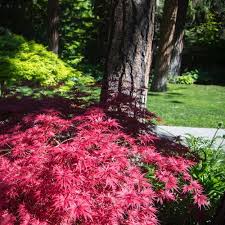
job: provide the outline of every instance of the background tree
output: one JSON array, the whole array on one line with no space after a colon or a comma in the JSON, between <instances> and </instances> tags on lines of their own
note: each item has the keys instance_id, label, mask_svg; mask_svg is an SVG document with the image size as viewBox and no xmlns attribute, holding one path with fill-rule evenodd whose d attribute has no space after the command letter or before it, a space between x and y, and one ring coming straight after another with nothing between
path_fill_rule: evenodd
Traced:
<instances>
[{"instance_id":1,"label":"background tree","mask_svg":"<svg viewBox=\"0 0 225 225\"><path fill-rule=\"evenodd\" d=\"M96 59L96 55L99 60L104 62L107 52L107 45L109 38L109 28L111 16L110 12L111 10L111 1L103 0L93 0L93 10L95 18L95 26L97 31L96 34L96 46L98 50L99 51L95 52L95 57Z\"/></svg>"},{"instance_id":2,"label":"background tree","mask_svg":"<svg viewBox=\"0 0 225 225\"><path fill-rule=\"evenodd\" d=\"M169 64L170 64L171 56L173 48L173 41L175 29L178 7L178 0L165 0L164 6L163 15L160 28L160 34L159 47L157 55L155 69L151 87L152 91L166 91L167 87L167 83Z\"/></svg>"},{"instance_id":3,"label":"background tree","mask_svg":"<svg viewBox=\"0 0 225 225\"><path fill-rule=\"evenodd\" d=\"M30 1L18 0L17 1L11 0L0 0L0 25L10 30L11 32L25 36L28 39L39 40L37 41L46 45L47 43L47 9L46 11L47 5L47 0Z\"/></svg>"},{"instance_id":4,"label":"background tree","mask_svg":"<svg viewBox=\"0 0 225 225\"><path fill-rule=\"evenodd\" d=\"M145 108L146 105L150 67L152 59L152 45L154 25L155 0L149 0L137 1L139 0L127 1L120 0L112 2L112 14L110 28L110 35L108 49L108 53L106 61L106 69L105 76L103 79L103 83L101 97L101 101L105 104L112 104L112 101L119 98L120 100L125 101L125 96L129 97L134 100L129 104L137 104L138 108Z\"/></svg>"},{"instance_id":5,"label":"background tree","mask_svg":"<svg viewBox=\"0 0 225 225\"><path fill-rule=\"evenodd\" d=\"M178 3L178 9L176 22L175 27L175 31L173 41L174 48L173 49L170 63L168 71L169 76L172 76L173 79L179 75L180 75L181 65L182 55L184 44L184 31L186 19L187 12L188 10L188 6L189 0L179 0Z\"/></svg>"},{"instance_id":6,"label":"background tree","mask_svg":"<svg viewBox=\"0 0 225 225\"><path fill-rule=\"evenodd\" d=\"M191 71L198 70L198 78L197 82L203 84L218 84L216 85L224 84L225 79L224 75L225 69L224 65L225 39L224 32L225 16L225 2L220 0L212 1L214 0L200 0L198 1L190 1L185 32L185 48L183 52L182 59L182 66L181 71Z\"/></svg>"},{"instance_id":7,"label":"background tree","mask_svg":"<svg viewBox=\"0 0 225 225\"><path fill-rule=\"evenodd\" d=\"M54 53L58 54L59 48L59 30L58 32L59 24L59 14L58 16L59 1L57 0L48 0L48 44L49 50L53 51Z\"/></svg>"}]
</instances>

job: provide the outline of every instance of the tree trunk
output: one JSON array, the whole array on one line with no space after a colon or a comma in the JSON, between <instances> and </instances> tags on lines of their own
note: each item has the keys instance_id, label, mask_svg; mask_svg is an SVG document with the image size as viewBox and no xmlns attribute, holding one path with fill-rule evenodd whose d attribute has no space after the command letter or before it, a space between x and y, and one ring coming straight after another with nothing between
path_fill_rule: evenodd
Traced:
<instances>
[{"instance_id":1,"label":"tree trunk","mask_svg":"<svg viewBox=\"0 0 225 225\"><path fill-rule=\"evenodd\" d=\"M175 80L178 75L180 75L181 64L182 60L182 55L184 44L184 39L183 41L184 35L184 31L186 19L186 15L187 13L189 0L178 0L178 7L177 18L175 27L175 31L173 43L174 43L174 48L172 54L171 60L168 72L169 75L172 80Z\"/></svg>"},{"instance_id":2,"label":"tree trunk","mask_svg":"<svg viewBox=\"0 0 225 225\"><path fill-rule=\"evenodd\" d=\"M151 61L152 61L152 44L154 29L155 0L113 0L109 42L108 47L108 56L107 56L105 73L103 81L101 96L101 102L106 105L111 107L114 111L121 110L124 106L124 110L129 110L135 117L134 106L140 109L145 109L147 99L148 85ZM120 103L116 107L113 102ZM129 109L126 108L127 102L129 105Z\"/></svg>"},{"instance_id":3,"label":"tree trunk","mask_svg":"<svg viewBox=\"0 0 225 225\"><path fill-rule=\"evenodd\" d=\"M217 210L215 218L212 224L213 225L224 225L225 223L225 193L224 193L223 197L222 197L220 205Z\"/></svg>"},{"instance_id":4,"label":"tree trunk","mask_svg":"<svg viewBox=\"0 0 225 225\"><path fill-rule=\"evenodd\" d=\"M0 80L0 85L1 95L0 96L3 97L4 97L5 93L5 82L3 79L1 82Z\"/></svg>"},{"instance_id":5,"label":"tree trunk","mask_svg":"<svg viewBox=\"0 0 225 225\"><path fill-rule=\"evenodd\" d=\"M171 79L174 83L176 79L176 77L180 75L181 65L182 59L183 45L184 47L183 39L184 33L182 33L177 41L176 41L174 45L174 49L173 49L170 63L168 71L168 75L169 79Z\"/></svg>"},{"instance_id":6,"label":"tree trunk","mask_svg":"<svg viewBox=\"0 0 225 225\"><path fill-rule=\"evenodd\" d=\"M58 54L59 44L59 35L58 31L59 21L58 9L59 5L59 1L57 0L48 0L48 44L49 50L54 52L54 53Z\"/></svg>"},{"instance_id":7,"label":"tree trunk","mask_svg":"<svg viewBox=\"0 0 225 225\"><path fill-rule=\"evenodd\" d=\"M159 47L156 60L155 73L152 81L151 90L154 91L166 91L167 89L168 70L169 68L173 46L173 40L175 31L175 27L177 15L178 7L178 0L165 0L163 14L162 20L160 28L160 34Z\"/></svg>"}]
</instances>

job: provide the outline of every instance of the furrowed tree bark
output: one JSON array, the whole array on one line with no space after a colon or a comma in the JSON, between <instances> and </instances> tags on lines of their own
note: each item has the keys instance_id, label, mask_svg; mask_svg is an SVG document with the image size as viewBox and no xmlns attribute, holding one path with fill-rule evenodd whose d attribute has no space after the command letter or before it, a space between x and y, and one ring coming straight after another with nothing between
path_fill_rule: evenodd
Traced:
<instances>
[{"instance_id":1,"label":"furrowed tree bark","mask_svg":"<svg viewBox=\"0 0 225 225\"><path fill-rule=\"evenodd\" d=\"M175 82L177 76L181 75L180 74L182 59L182 54L184 45L183 38L184 34L181 34L178 40L175 42L173 51L172 52L171 59L168 71L168 78Z\"/></svg>"},{"instance_id":2,"label":"furrowed tree bark","mask_svg":"<svg viewBox=\"0 0 225 225\"><path fill-rule=\"evenodd\" d=\"M53 53L58 54L59 46L59 35L58 31L59 23L59 17L58 12L59 4L59 0L48 0L48 46L49 50L55 52Z\"/></svg>"},{"instance_id":3,"label":"furrowed tree bark","mask_svg":"<svg viewBox=\"0 0 225 225\"><path fill-rule=\"evenodd\" d=\"M140 109L147 107L146 106L150 68L152 57L152 44L154 29L155 0L112 0L112 10L110 30L110 35L108 47L108 53L106 61L105 76L104 74L101 96L101 102L106 105L112 106L115 99L122 102L127 100L131 106L129 110L131 110L133 104ZM114 110L122 110L118 108Z\"/></svg>"},{"instance_id":4,"label":"furrowed tree bark","mask_svg":"<svg viewBox=\"0 0 225 225\"><path fill-rule=\"evenodd\" d=\"M175 29L178 7L178 0L165 0L163 14L162 21L160 27L160 34L159 47L156 60L155 73L152 81L151 90L159 92L166 91L167 89L168 71L170 63L172 51L173 49L173 44Z\"/></svg>"},{"instance_id":5,"label":"furrowed tree bark","mask_svg":"<svg viewBox=\"0 0 225 225\"><path fill-rule=\"evenodd\" d=\"M178 0L178 9L176 22L175 27L175 31L173 43L174 43L174 50L173 48L170 64L168 71L169 78L175 81L176 77L181 74L180 73L182 58L182 54L184 46L184 30L185 26L186 18L188 7L189 0Z\"/></svg>"}]
</instances>

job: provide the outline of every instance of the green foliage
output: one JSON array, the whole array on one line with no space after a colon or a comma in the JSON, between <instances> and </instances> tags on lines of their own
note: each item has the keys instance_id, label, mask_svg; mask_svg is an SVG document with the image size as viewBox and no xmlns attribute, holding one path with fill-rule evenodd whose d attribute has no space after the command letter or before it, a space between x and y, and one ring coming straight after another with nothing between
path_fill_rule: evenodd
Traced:
<instances>
[{"instance_id":1,"label":"green foliage","mask_svg":"<svg viewBox=\"0 0 225 225\"><path fill-rule=\"evenodd\" d=\"M197 25L200 21L200 23L205 21L205 19L208 13L210 13L211 8L212 10L213 2L215 0L200 0L196 1L189 1L188 16L188 20L187 22L192 24L193 25Z\"/></svg>"},{"instance_id":2,"label":"green foliage","mask_svg":"<svg viewBox=\"0 0 225 225\"><path fill-rule=\"evenodd\" d=\"M219 137L215 134L211 141L209 140L197 137L194 137L190 135L185 139L191 151L199 157L199 163L193 168L191 172L193 177L199 180L203 184L206 193L210 201L210 207L205 211L209 221L212 216L213 216L223 194L225 189L225 152L224 137ZM216 142L218 147L214 147Z\"/></svg>"},{"instance_id":3,"label":"green foliage","mask_svg":"<svg viewBox=\"0 0 225 225\"><path fill-rule=\"evenodd\" d=\"M68 0L62 0L60 6L61 10L60 21L60 35L61 33L60 44L61 48L60 54L63 59L69 64L74 67L80 63L84 58L85 49L87 44L92 38L93 28L94 17L92 7L91 0L76 0L72 1Z\"/></svg>"},{"instance_id":4,"label":"green foliage","mask_svg":"<svg viewBox=\"0 0 225 225\"><path fill-rule=\"evenodd\" d=\"M66 85L67 89L77 84L84 84L93 80L91 77L87 76L88 77L83 76L81 72L74 69L67 65L61 60L53 53L47 50L43 45L35 43L34 41L27 41L21 36L16 35L12 34L7 34L0 36L0 81L6 81L7 85L18 84L24 81L32 81L32 82L42 86L55 86L61 84Z\"/></svg>"},{"instance_id":5,"label":"green foliage","mask_svg":"<svg viewBox=\"0 0 225 225\"><path fill-rule=\"evenodd\" d=\"M200 180L206 189L207 194L210 199L211 205L217 204L225 189L225 153L223 147L223 140L219 139L219 137L214 137L213 140L206 140L202 138L197 138L190 135L186 138L187 142L192 151L199 156L200 160L198 164L192 169L192 174L196 179ZM217 141L215 140L220 140L221 144L217 148L213 147L213 143Z\"/></svg>"},{"instance_id":6,"label":"green foliage","mask_svg":"<svg viewBox=\"0 0 225 225\"><path fill-rule=\"evenodd\" d=\"M199 74L198 70L194 70L192 71L186 72L184 73L180 76L176 77L175 83L176 82L178 84L190 84L190 85L195 83L197 80L199 76Z\"/></svg>"},{"instance_id":7,"label":"green foliage","mask_svg":"<svg viewBox=\"0 0 225 225\"><path fill-rule=\"evenodd\" d=\"M103 74L103 68L101 67L104 67L100 64L95 65L91 64L81 64L78 66L79 70L80 70L87 75L90 76L94 77L94 78L96 82L100 82L102 80Z\"/></svg>"},{"instance_id":8,"label":"green foliage","mask_svg":"<svg viewBox=\"0 0 225 225\"><path fill-rule=\"evenodd\" d=\"M189 45L204 45L202 46L212 45L218 42L219 42L220 38L221 23L217 22L217 21L213 13L208 13L206 19L206 21L196 26L195 26L188 30L186 30L186 38Z\"/></svg>"},{"instance_id":9,"label":"green foliage","mask_svg":"<svg viewBox=\"0 0 225 225\"><path fill-rule=\"evenodd\" d=\"M96 1L88 0L76 0L72 1L68 0L63 0L60 4L60 49L59 53L61 58L74 68L79 68L79 70L86 74L91 74L96 80L100 80L102 77L102 73L101 60L103 53L104 49L103 45L104 41L101 41L100 33L104 34L105 30L101 32L99 30L100 25L104 19L98 16L98 12L95 11L95 4L98 8L100 4ZM106 6L103 4L104 8ZM101 14L103 11L101 9Z\"/></svg>"},{"instance_id":10,"label":"green foliage","mask_svg":"<svg viewBox=\"0 0 225 225\"><path fill-rule=\"evenodd\" d=\"M88 0L61 0L59 3L59 13L60 25L59 29L60 37L60 44L59 53L61 57L74 67L84 59L90 57L91 54L96 56L96 51L92 45L96 45L97 32L96 23L100 20L94 13L94 5L98 1ZM7 3L0 3L0 10L3 26L7 27L15 33L19 33L29 39L33 39L46 45L48 43L47 32L47 4L48 0L41 0L25 1L19 0L15 2L14 0L8 0Z\"/></svg>"},{"instance_id":11,"label":"green foliage","mask_svg":"<svg viewBox=\"0 0 225 225\"><path fill-rule=\"evenodd\" d=\"M185 140L187 145L190 149L190 153L195 155L199 160L197 164L192 168L191 173L192 177L197 180L203 185L205 194L206 194L210 202L209 207L200 210L191 204L191 197L184 199L180 199L176 202L171 204L170 202L161 208L159 214L162 221L161 225L166 225L170 224L177 225L192 225L207 224L211 224L214 215L216 210L220 203L220 198L223 196L225 188L225 155L223 141L222 137L217 137L217 131L211 141L200 137L195 137L188 134ZM217 141L217 147L214 147L214 145Z\"/></svg>"}]
</instances>

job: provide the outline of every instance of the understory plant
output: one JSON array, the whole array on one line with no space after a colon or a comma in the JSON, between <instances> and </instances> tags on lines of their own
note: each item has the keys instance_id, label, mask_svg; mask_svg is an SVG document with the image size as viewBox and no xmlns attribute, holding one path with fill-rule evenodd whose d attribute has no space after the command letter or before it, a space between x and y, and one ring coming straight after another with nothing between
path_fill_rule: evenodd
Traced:
<instances>
[{"instance_id":1,"label":"understory plant","mask_svg":"<svg viewBox=\"0 0 225 225\"><path fill-rule=\"evenodd\" d=\"M195 164L192 158L188 158L180 153L187 149L175 143L170 143L151 134L140 134L136 136L132 136L124 132L122 126L115 120L111 118L99 107L91 107L85 112L78 114L79 109L73 101L57 99L51 107L50 103L54 99L33 101L28 99L17 102L7 100L0 103L5 105L0 111L1 120L0 125L0 224L11 225L19 224L44 225L79 225L107 225L154 225L158 224L157 210L165 204L191 195L192 203L200 208L208 205L208 201L199 182L190 176L190 170Z\"/></svg>"},{"instance_id":2,"label":"understory plant","mask_svg":"<svg viewBox=\"0 0 225 225\"><path fill-rule=\"evenodd\" d=\"M27 41L21 36L13 34L7 31L0 36L0 80L1 86L10 86L14 84L19 85L24 82L32 83L32 85L38 85L46 87L65 86L64 89L67 87L73 87L74 85L78 85L85 84L93 82L93 79L89 76L84 76L80 71L73 68L69 66L60 59L53 53L47 50L44 46L33 41Z\"/></svg>"},{"instance_id":3,"label":"understory plant","mask_svg":"<svg viewBox=\"0 0 225 225\"><path fill-rule=\"evenodd\" d=\"M212 222L213 217L215 214L217 208L219 207L220 201L224 193L225 187L225 141L224 143L225 137L221 137L216 135L217 131L212 139L197 138L189 135L186 140L192 152L198 156L200 160L199 163L194 166L191 171L192 176L200 182L204 187L205 192L206 192L210 202L210 207L208 207L204 214L205 219L208 223Z\"/></svg>"},{"instance_id":4,"label":"understory plant","mask_svg":"<svg viewBox=\"0 0 225 225\"><path fill-rule=\"evenodd\" d=\"M195 83L197 80L199 76L199 71L197 70L191 70L193 71L189 71L182 74L182 75L175 78L175 83L180 84L190 84L190 85Z\"/></svg>"},{"instance_id":5,"label":"understory plant","mask_svg":"<svg viewBox=\"0 0 225 225\"><path fill-rule=\"evenodd\" d=\"M163 221L163 225L167 225L171 224L176 225L204 225L208 224L212 225L217 210L220 204L222 196L224 195L225 185L225 152L224 137L217 136L218 130L217 130L214 136L211 140L200 137L195 137L191 135L186 135L185 141L189 148L192 154L195 154L199 161L196 165L192 167L191 172L192 177L200 182L204 189L210 203L208 207L204 208L204 210L200 210L191 203L191 198L181 199L171 204L165 204L161 209L160 213L160 217Z\"/></svg>"}]
</instances>

